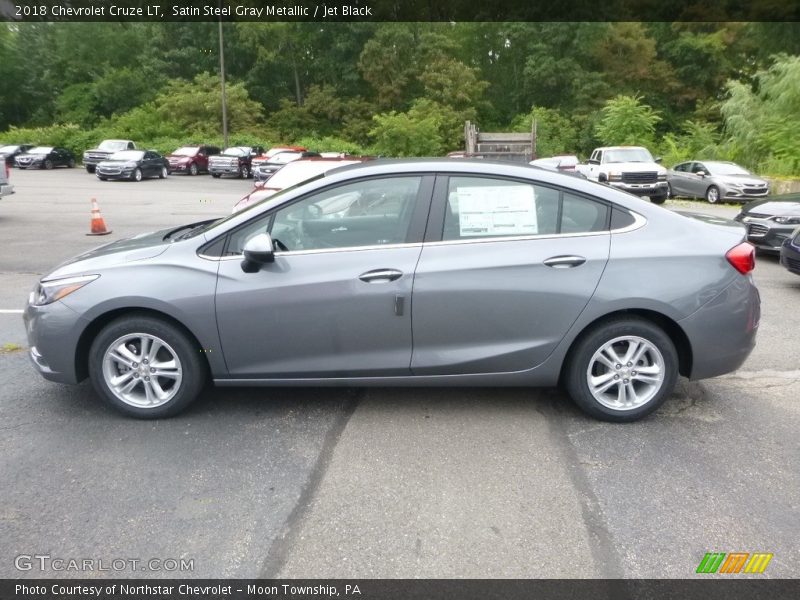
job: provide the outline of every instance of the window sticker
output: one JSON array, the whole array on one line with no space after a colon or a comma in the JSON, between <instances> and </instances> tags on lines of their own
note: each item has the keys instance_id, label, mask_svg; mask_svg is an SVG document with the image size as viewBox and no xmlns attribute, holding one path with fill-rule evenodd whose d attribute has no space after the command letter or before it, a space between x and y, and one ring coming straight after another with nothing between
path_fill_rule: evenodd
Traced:
<instances>
[{"instance_id":1,"label":"window sticker","mask_svg":"<svg viewBox=\"0 0 800 600\"><path fill-rule=\"evenodd\" d=\"M461 237L516 235L532 235L538 232L534 187L526 185L518 186L482 186L460 187L456 189L454 210L458 210Z\"/></svg>"}]
</instances>

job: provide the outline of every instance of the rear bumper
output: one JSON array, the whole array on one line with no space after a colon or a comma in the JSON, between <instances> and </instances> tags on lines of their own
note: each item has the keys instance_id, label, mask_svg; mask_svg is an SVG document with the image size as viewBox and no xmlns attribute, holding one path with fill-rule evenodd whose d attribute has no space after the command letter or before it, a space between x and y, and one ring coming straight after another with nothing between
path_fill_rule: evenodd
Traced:
<instances>
[{"instance_id":1,"label":"rear bumper","mask_svg":"<svg viewBox=\"0 0 800 600\"><path fill-rule=\"evenodd\" d=\"M736 370L743 364L755 346L757 332L760 319L760 296L751 276L740 276L716 297L694 313L679 323L689 339L692 349L693 360L690 375L690 379L702 379L725 374Z\"/></svg>"}]
</instances>

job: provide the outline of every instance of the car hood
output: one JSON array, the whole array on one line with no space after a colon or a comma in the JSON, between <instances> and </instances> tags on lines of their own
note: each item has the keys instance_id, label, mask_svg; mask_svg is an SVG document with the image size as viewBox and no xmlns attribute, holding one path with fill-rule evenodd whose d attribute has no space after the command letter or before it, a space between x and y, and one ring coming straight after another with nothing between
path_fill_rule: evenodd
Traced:
<instances>
[{"instance_id":1,"label":"car hood","mask_svg":"<svg viewBox=\"0 0 800 600\"><path fill-rule=\"evenodd\" d=\"M725 183L732 183L756 186L768 185L766 181L750 175L711 175L710 177Z\"/></svg>"},{"instance_id":2,"label":"car hood","mask_svg":"<svg viewBox=\"0 0 800 600\"><path fill-rule=\"evenodd\" d=\"M800 199L790 200L765 199L749 203L742 208L742 214L747 214L753 212L760 214L765 214L771 216L795 216L800 215Z\"/></svg>"},{"instance_id":3,"label":"car hood","mask_svg":"<svg viewBox=\"0 0 800 600\"><path fill-rule=\"evenodd\" d=\"M169 239L165 239L171 232L175 232L177 228L171 228L154 232L143 233L130 238L114 241L82 253L69 259L61 264L52 272L46 276L43 280L90 273L103 269L131 262L153 258L163 253L172 243Z\"/></svg>"}]
</instances>

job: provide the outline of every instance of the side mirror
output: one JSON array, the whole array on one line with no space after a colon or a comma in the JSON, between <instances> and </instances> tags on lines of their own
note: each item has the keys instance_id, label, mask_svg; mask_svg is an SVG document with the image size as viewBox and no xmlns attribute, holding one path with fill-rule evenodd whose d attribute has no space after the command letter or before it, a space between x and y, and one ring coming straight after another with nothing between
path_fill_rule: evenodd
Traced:
<instances>
[{"instance_id":1,"label":"side mirror","mask_svg":"<svg viewBox=\"0 0 800 600\"><path fill-rule=\"evenodd\" d=\"M706 176L706 172L703 170L699 170L695 172L695 174L701 177L705 177Z\"/></svg>"},{"instance_id":2,"label":"side mirror","mask_svg":"<svg viewBox=\"0 0 800 600\"><path fill-rule=\"evenodd\" d=\"M662 157L658 156L660 157L655 157L654 160L655 163L661 163L662 161Z\"/></svg>"},{"instance_id":3,"label":"side mirror","mask_svg":"<svg viewBox=\"0 0 800 600\"><path fill-rule=\"evenodd\" d=\"M243 250L244 259L241 264L242 270L248 273L257 272L263 264L274 262L274 248L271 236L267 233L263 233L250 238L245 244Z\"/></svg>"}]
</instances>

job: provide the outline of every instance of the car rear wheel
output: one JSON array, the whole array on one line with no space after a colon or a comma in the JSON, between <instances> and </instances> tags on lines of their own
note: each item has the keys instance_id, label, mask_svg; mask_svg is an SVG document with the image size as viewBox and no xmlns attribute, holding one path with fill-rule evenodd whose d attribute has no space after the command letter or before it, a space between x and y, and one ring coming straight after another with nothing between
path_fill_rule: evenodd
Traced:
<instances>
[{"instance_id":1,"label":"car rear wheel","mask_svg":"<svg viewBox=\"0 0 800 600\"><path fill-rule=\"evenodd\" d=\"M70 158L67 164L68 168L74 168L76 163L74 158Z\"/></svg>"},{"instance_id":2,"label":"car rear wheel","mask_svg":"<svg viewBox=\"0 0 800 600\"><path fill-rule=\"evenodd\" d=\"M133 181L140 182L142 179L142 173L141 169L137 168L132 172L131 178Z\"/></svg>"},{"instance_id":3,"label":"car rear wheel","mask_svg":"<svg viewBox=\"0 0 800 600\"><path fill-rule=\"evenodd\" d=\"M706 199L708 202L713 204L718 202L720 199L719 189L715 186L712 185L707 189L706 194Z\"/></svg>"},{"instance_id":4,"label":"car rear wheel","mask_svg":"<svg viewBox=\"0 0 800 600\"><path fill-rule=\"evenodd\" d=\"M637 420L655 411L672 391L678 376L678 358L674 345L668 335L660 328L647 320L631 317L627 317L604 322L581 337L569 356L565 374L564 383L571 398L584 412L598 419L615 422L628 422Z\"/></svg>"},{"instance_id":5,"label":"car rear wheel","mask_svg":"<svg viewBox=\"0 0 800 600\"><path fill-rule=\"evenodd\" d=\"M198 167L196 163L191 163L188 170L189 175L194 176L198 174Z\"/></svg>"},{"instance_id":6,"label":"car rear wheel","mask_svg":"<svg viewBox=\"0 0 800 600\"><path fill-rule=\"evenodd\" d=\"M156 418L172 416L183 409L196 398L202 389L206 378L205 366L194 342L178 327L166 321L146 315L130 315L119 318L107 325L94 340L90 349L89 364L90 377L96 390L105 401L119 411L138 418Z\"/></svg>"},{"instance_id":7,"label":"car rear wheel","mask_svg":"<svg viewBox=\"0 0 800 600\"><path fill-rule=\"evenodd\" d=\"M165 179L168 175L168 170L166 167L162 167L160 172L159 177L161 179Z\"/></svg>"}]
</instances>

